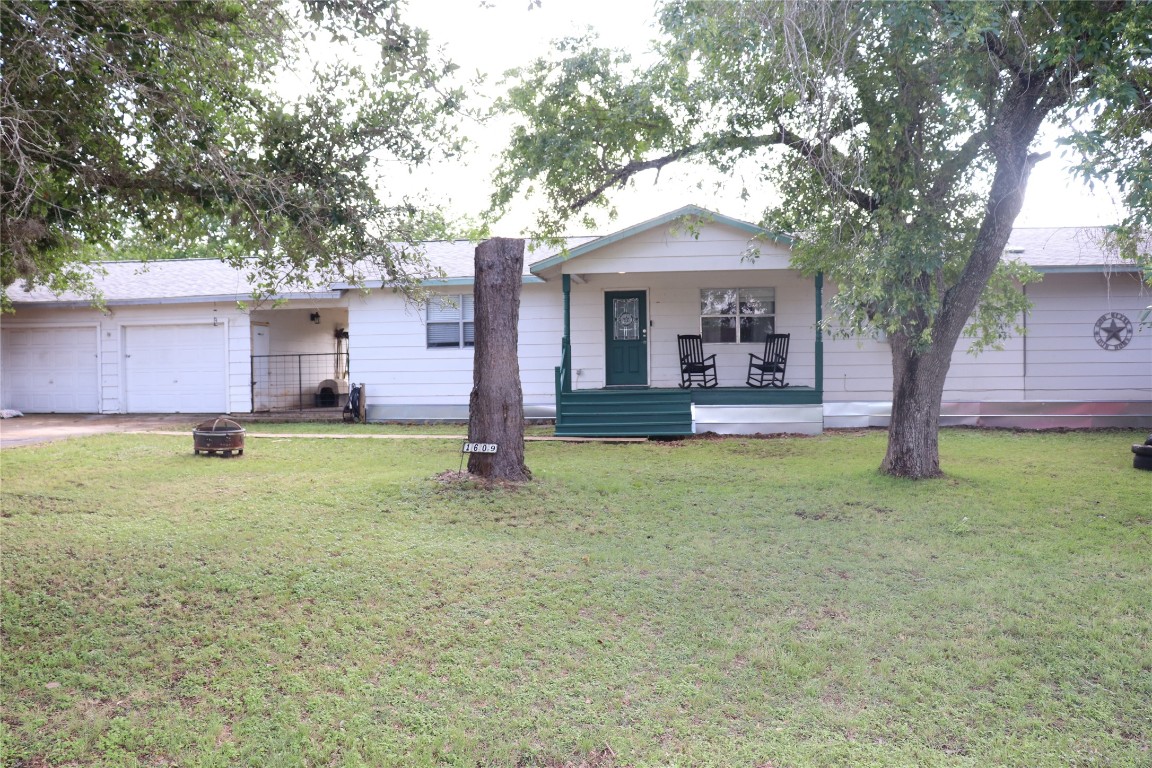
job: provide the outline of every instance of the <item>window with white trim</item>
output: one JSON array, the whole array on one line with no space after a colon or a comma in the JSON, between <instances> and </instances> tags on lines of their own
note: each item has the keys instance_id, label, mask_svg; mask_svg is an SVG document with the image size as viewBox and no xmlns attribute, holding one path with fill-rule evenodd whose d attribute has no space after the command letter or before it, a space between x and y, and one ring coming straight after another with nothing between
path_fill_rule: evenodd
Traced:
<instances>
[{"instance_id":1,"label":"window with white trim","mask_svg":"<svg viewBox=\"0 0 1152 768\"><path fill-rule=\"evenodd\" d=\"M457 295L440 295L431 297L426 307L427 348L452 348L473 347L475 343L474 308L474 297L469 294Z\"/></svg>"},{"instance_id":2,"label":"window with white trim","mask_svg":"<svg viewBox=\"0 0 1152 768\"><path fill-rule=\"evenodd\" d=\"M763 343L766 335L775 332L775 289L771 287L761 288L700 289L701 336L704 343Z\"/></svg>"}]
</instances>

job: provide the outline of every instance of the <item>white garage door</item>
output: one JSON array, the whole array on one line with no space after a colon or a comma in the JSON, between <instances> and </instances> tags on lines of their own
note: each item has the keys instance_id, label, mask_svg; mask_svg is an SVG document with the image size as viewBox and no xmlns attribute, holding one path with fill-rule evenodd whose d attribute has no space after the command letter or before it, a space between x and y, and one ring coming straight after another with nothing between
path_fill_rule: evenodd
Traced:
<instances>
[{"instance_id":1,"label":"white garage door","mask_svg":"<svg viewBox=\"0 0 1152 768\"><path fill-rule=\"evenodd\" d=\"M125 327L125 376L126 410L130 413L224 413L227 409L227 391L225 326L197 325L130 326Z\"/></svg>"},{"instance_id":2,"label":"white garage door","mask_svg":"<svg viewBox=\"0 0 1152 768\"><path fill-rule=\"evenodd\" d=\"M93 327L40 327L36 328L4 328L0 340L2 355L0 362L0 396L4 407L31 413L99 413L97 329Z\"/></svg>"}]
</instances>

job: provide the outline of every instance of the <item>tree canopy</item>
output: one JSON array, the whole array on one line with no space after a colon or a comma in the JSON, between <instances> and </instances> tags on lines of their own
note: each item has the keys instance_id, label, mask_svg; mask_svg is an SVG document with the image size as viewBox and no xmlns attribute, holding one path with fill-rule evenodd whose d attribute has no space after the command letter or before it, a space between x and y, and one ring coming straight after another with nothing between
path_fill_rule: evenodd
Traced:
<instances>
[{"instance_id":1,"label":"tree canopy","mask_svg":"<svg viewBox=\"0 0 1152 768\"><path fill-rule=\"evenodd\" d=\"M5 287L19 279L59 290L83 288L87 273L79 266L99 248L126 238L205 250L248 269L269 292L288 276L357 280L368 267L400 282L420 268L411 252L396 246L438 233L437 212L388 192L385 168L406 170L438 153L453 153L458 145L447 121L459 107L460 93L440 87L452 66L436 59L425 33L404 23L399 0L307 0L298 4L228 0L153 3L145 0L6 0L0 4L0 138L2 186L0 283ZM284 96L283 74L312 65L305 94Z\"/></svg>"},{"instance_id":2,"label":"tree canopy","mask_svg":"<svg viewBox=\"0 0 1152 768\"><path fill-rule=\"evenodd\" d=\"M1042 127L1056 130L1085 178L1112 181L1124 197L1132 230L1152 224L1152 5L1144 2L724 2L673 0L662 5L656 63L635 68L623 54L598 48L589 40L567 41L556 59L540 60L519 72L504 107L521 118L505 155L492 208L499 211L527 186L540 184L550 207L539 218L541 229L554 231L579 212L611 207L611 189L681 160L707 163L725 172L742 158L758 162L766 227L800 235L793 262L810 273L822 272L834 282L833 316L855 332L885 332L893 352L893 414L885 472L914 477L939 475L937 436L940 400L952 350L966 329L977 348L1003 339L1025 302L1015 283L1028 279L1027 270L1001 260L1033 165L1047 157L1033 148Z\"/></svg>"}]
</instances>

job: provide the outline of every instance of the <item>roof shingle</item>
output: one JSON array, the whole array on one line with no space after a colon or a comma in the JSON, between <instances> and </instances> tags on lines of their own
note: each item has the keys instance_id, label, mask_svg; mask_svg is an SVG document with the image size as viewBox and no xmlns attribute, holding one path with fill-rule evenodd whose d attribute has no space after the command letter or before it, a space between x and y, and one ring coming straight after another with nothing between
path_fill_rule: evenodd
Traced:
<instances>
[{"instance_id":1,"label":"roof shingle","mask_svg":"<svg viewBox=\"0 0 1152 768\"><path fill-rule=\"evenodd\" d=\"M1103 227L1069 227L1065 228L1022 228L1014 229L1005 248L1005 257L1017 259L1032 267L1044 271L1044 267L1114 267L1131 267L1132 263L1122 259L1108 239L1108 229Z\"/></svg>"},{"instance_id":2,"label":"roof shingle","mask_svg":"<svg viewBox=\"0 0 1152 768\"><path fill-rule=\"evenodd\" d=\"M139 304L202 300L245 300L251 298L256 286L245 272L216 259L178 259L147 262L104 262L98 266L105 274L94 274L95 285L109 304ZM1131 262L1123 261L1108 244L1105 228L1021 228L1013 231L1005 255L1044 271L1048 268L1116 269L1132 267ZM431 266L440 268L447 279L463 280L473 277L475 241L430 241L422 245ZM45 286L26 293L19 282L5 289L14 304L86 303L89 298L78 294L55 295ZM331 286L332 291L298 285L285 287L280 295L288 297L335 298L339 296L335 291L349 286L340 284ZM549 245L530 245L525 257L524 276L530 276L530 265L555 256L563 248ZM570 250L599 238L594 237L567 237L564 247Z\"/></svg>"}]
</instances>

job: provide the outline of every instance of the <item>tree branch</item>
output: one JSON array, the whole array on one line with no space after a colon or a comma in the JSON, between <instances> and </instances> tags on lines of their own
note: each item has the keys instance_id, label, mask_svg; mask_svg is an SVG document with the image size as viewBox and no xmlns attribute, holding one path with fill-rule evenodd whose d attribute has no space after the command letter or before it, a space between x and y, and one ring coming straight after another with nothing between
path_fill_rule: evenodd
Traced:
<instances>
[{"instance_id":1,"label":"tree branch","mask_svg":"<svg viewBox=\"0 0 1152 768\"><path fill-rule=\"evenodd\" d=\"M597 184L567 206L569 213L576 213L610 188L617 185L623 186L630 178L646 170L659 170L668 165L704 151L704 146L700 144L694 144L671 153L662 157L646 161L633 161L609 174L601 183Z\"/></svg>"},{"instance_id":2,"label":"tree branch","mask_svg":"<svg viewBox=\"0 0 1152 768\"><path fill-rule=\"evenodd\" d=\"M780 144L799 153L822 178L827 186L846 200L866 212L872 212L879 209L880 201L873 195L863 190L857 189L846 183L840 173L827 161L829 145L813 143L788 130L782 126L778 126L780 134ZM845 159L837 153L838 159Z\"/></svg>"},{"instance_id":3,"label":"tree branch","mask_svg":"<svg viewBox=\"0 0 1152 768\"><path fill-rule=\"evenodd\" d=\"M934 204L941 200L951 188L958 178L972 163L986 144L988 137L985 131L977 131L970 136L957 150L948 157L938 170L934 181L927 194L927 200L930 204Z\"/></svg>"},{"instance_id":4,"label":"tree branch","mask_svg":"<svg viewBox=\"0 0 1152 768\"><path fill-rule=\"evenodd\" d=\"M1026 68L1012 56L999 36L990 31L986 31L980 36L985 49L1001 62L1016 76L1025 76L1029 73Z\"/></svg>"},{"instance_id":5,"label":"tree branch","mask_svg":"<svg viewBox=\"0 0 1152 768\"><path fill-rule=\"evenodd\" d=\"M876 211L879 207L879 201L867 192L852 187L844 182L842 176L827 161L827 152L823 145L813 143L781 126L778 133L753 136L729 135L716 137L692 144L660 157L642 161L633 161L612 171L599 183L589 189L567 206L569 214L577 212L614 186L621 186L637 174L649 170L660 170L666 166L689 157L712 152L742 151L747 152L774 145L783 146L800 154L823 179L830 188L844 199L865 211Z\"/></svg>"}]
</instances>

